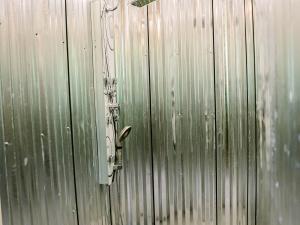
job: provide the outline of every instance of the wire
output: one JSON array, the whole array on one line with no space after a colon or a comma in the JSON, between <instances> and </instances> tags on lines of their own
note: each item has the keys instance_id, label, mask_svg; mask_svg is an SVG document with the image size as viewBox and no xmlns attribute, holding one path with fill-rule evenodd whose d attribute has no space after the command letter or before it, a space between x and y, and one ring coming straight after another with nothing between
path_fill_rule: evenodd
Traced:
<instances>
[{"instance_id":1,"label":"wire","mask_svg":"<svg viewBox=\"0 0 300 225\"><path fill-rule=\"evenodd\" d=\"M121 0L118 0L118 2L116 6L111 9L109 9L107 8L107 4L106 0L102 10L100 19L102 20L103 28L104 28L103 30L104 36L102 37L104 41L103 40L104 47L105 61L107 73L107 76L110 77L110 72L108 62L108 47L112 52L115 50L113 44L114 43L110 43L109 33L109 29L110 25L108 20L107 17L108 12L111 12L115 10L119 7L120 1Z\"/></svg>"},{"instance_id":2,"label":"wire","mask_svg":"<svg viewBox=\"0 0 300 225\"><path fill-rule=\"evenodd\" d=\"M109 56L108 58L109 51L114 52L115 50L113 43L110 42L110 24L111 26L110 21L108 17L110 12L113 12L119 8L120 4L120 0L117 0L117 2L115 6L111 8L108 7L108 4L106 0L104 0L104 5L101 11L100 19L101 21L103 32L102 31L102 36L104 51L105 64L107 77L111 77L111 73L109 65ZM113 170L112 175L111 173L112 179L112 180L116 179L117 192L118 204L118 213L119 211L118 220L119 224L124 225L121 210L121 184L120 180L121 172L118 170ZM117 134L117 121L112 114L113 118L112 121L115 144L116 146ZM112 144L112 139L108 136L106 137L110 140L110 144ZM113 99L109 99L113 101L114 101L114 97ZM111 86L107 88L112 88Z\"/></svg>"}]
</instances>

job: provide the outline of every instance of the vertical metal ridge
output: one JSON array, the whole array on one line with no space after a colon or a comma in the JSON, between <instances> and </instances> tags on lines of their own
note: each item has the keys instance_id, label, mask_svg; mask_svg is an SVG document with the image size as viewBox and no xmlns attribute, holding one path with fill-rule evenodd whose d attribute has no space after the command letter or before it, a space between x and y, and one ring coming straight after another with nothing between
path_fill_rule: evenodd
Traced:
<instances>
[{"instance_id":1,"label":"vertical metal ridge","mask_svg":"<svg viewBox=\"0 0 300 225\"><path fill-rule=\"evenodd\" d=\"M149 24L149 6L145 6L147 7L147 44L148 56L147 54L148 62L148 74L149 96L149 113L150 133L150 139L151 159L151 169L152 177L151 175L152 181L152 207L153 209L155 208L154 185L154 160L153 143L152 118L152 107L151 94L152 96L151 87L151 77L150 50L150 43ZM155 210L153 210L153 219L153 224L157 224L154 222L156 221Z\"/></svg>"},{"instance_id":2,"label":"vertical metal ridge","mask_svg":"<svg viewBox=\"0 0 300 225\"><path fill-rule=\"evenodd\" d=\"M247 215L247 222L249 225L256 224L256 206L257 196L256 192L257 182L257 176L256 174L257 166L256 162L257 158L257 138L256 131L257 133L256 106L256 81L255 56L254 33L254 22L253 13L254 9L252 0L245 0L244 3L245 27L246 58L247 66L247 117L248 143L247 148L248 154L247 166L248 170L247 175Z\"/></svg>"},{"instance_id":3,"label":"vertical metal ridge","mask_svg":"<svg viewBox=\"0 0 300 225\"><path fill-rule=\"evenodd\" d=\"M78 194L76 178L77 177L75 161L75 157L74 140L74 135L72 114L72 101L71 90L70 71L70 66L69 51L69 47L68 28L68 19L67 0L64 0L65 8L65 26L66 46L66 56L67 66L68 86L68 93L69 99L68 97L69 107L70 127L71 144L72 152L72 161L73 175L74 183L75 201L76 213L77 225L79 225L80 224L78 208Z\"/></svg>"},{"instance_id":4,"label":"vertical metal ridge","mask_svg":"<svg viewBox=\"0 0 300 225\"><path fill-rule=\"evenodd\" d=\"M256 53L255 34L255 24L254 9L255 11L254 4L254 0L251 0L251 4L252 10L251 14L252 18L252 27L253 31L252 31L253 51L253 57L254 81L254 92L255 110L254 114L255 130L255 177L255 214L254 212L255 217L254 220L255 224L253 225L258 225L257 220L258 199L258 131L259 127L257 114L258 110L257 104L257 86L256 59Z\"/></svg>"},{"instance_id":5,"label":"vertical metal ridge","mask_svg":"<svg viewBox=\"0 0 300 225\"><path fill-rule=\"evenodd\" d=\"M212 32L211 28L212 16L211 2L199 1L190 1L180 2L172 1L168 3L157 2L148 7L151 20L150 41L153 51L151 55L152 89L153 124L155 164L155 198L156 216L159 220L158 224L185 224L210 223L215 224L215 192L210 189L215 189L215 160L214 101Z\"/></svg>"},{"instance_id":6,"label":"vertical metal ridge","mask_svg":"<svg viewBox=\"0 0 300 225\"><path fill-rule=\"evenodd\" d=\"M124 152L124 166L121 178L121 197L120 201L115 201L112 210L114 221L116 223L149 225L154 223L155 219L153 213L153 187L152 154L152 147L150 118L150 109L151 105L150 100L149 81L148 34L148 29L147 8L139 8L129 5L122 1L119 8L116 13L115 34L117 73L119 83L118 90L118 97L121 106L120 125L124 126L129 124L133 127L131 136L126 140ZM113 195L113 199L117 199L117 189ZM117 206L121 204L120 210Z\"/></svg>"},{"instance_id":7,"label":"vertical metal ridge","mask_svg":"<svg viewBox=\"0 0 300 225\"><path fill-rule=\"evenodd\" d=\"M111 188L109 185L108 190L109 207L110 221L110 225L113 225L113 221L112 210L112 201L111 192Z\"/></svg>"},{"instance_id":8,"label":"vertical metal ridge","mask_svg":"<svg viewBox=\"0 0 300 225\"><path fill-rule=\"evenodd\" d=\"M211 0L212 7L212 27L213 51L213 64L214 84L214 106L215 114L214 112L215 128L215 199L216 197L215 202L216 208L215 206L216 220L216 225L218 225L218 163L218 138L217 119L217 99L216 80L216 70L215 51L215 34L214 30L215 30L214 11L214 0Z\"/></svg>"},{"instance_id":9,"label":"vertical metal ridge","mask_svg":"<svg viewBox=\"0 0 300 225\"><path fill-rule=\"evenodd\" d=\"M246 10L246 0L244 0L244 28L245 44L246 48L245 49L246 70L246 82L247 102L247 110L246 108L247 114L247 137L248 135L249 136L249 80L248 75L249 77L248 68L248 55L247 50L248 52L247 43L247 29ZM246 201L247 209L246 220L246 224L249 225L248 223L249 221L249 208L248 210L249 204L249 163L250 158L249 155L249 137L248 138L247 147L247 183L246 188L247 196Z\"/></svg>"},{"instance_id":10,"label":"vertical metal ridge","mask_svg":"<svg viewBox=\"0 0 300 225\"><path fill-rule=\"evenodd\" d=\"M248 169L247 164L248 157L247 153L248 137L248 129L247 92L247 71L245 33L245 28L244 1L235 1L213 2L214 24L215 57L216 89L216 100L217 154L217 180L218 224L247 224L247 197L248 193L247 180Z\"/></svg>"},{"instance_id":11,"label":"vertical metal ridge","mask_svg":"<svg viewBox=\"0 0 300 225\"><path fill-rule=\"evenodd\" d=\"M110 214L109 189L105 186L99 185L98 181L99 177L99 165L96 126L97 126L96 119L95 106L96 84L94 78L95 66L99 66L98 71L102 69L100 64L94 65L93 60L93 48L101 49L100 44L94 47L93 34L94 29L99 29L99 27L93 27L94 25L98 26L100 22L93 23L92 13L96 13L101 16L101 10L96 6L105 2L101 0L89 1L91 0L66 0L67 17L68 47L69 83L70 99L72 110L72 133L73 139L74 159L76 174L77 209L79 224L97 224L106 225L111 223ZM108 1L109 6L112 1Z\"/></svg>"}]
</instances>

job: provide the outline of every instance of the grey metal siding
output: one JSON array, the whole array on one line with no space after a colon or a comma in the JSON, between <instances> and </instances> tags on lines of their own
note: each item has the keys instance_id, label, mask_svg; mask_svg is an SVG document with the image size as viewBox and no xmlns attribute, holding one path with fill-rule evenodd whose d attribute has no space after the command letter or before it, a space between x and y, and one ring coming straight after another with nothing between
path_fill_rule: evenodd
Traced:
<instances>
[{"instance_id":1,"label":"grey metal siding","mask_svg":"<svg viewBox=\"0 0 300 225\"><path fill-rule=\"evenodd\" d=\"M1 201L3 216L3 224L8 225L19 225L28 224L32 225L51 224L57 224L72 225L77 224L73 172L71 135L68 84L65 13L65 4L62 0L46 1L21 1L17 0L9 1L0 0L0 7L0 103L0 136L0 162L1 168L0 173Z\"/></svg>"}]
</instances>

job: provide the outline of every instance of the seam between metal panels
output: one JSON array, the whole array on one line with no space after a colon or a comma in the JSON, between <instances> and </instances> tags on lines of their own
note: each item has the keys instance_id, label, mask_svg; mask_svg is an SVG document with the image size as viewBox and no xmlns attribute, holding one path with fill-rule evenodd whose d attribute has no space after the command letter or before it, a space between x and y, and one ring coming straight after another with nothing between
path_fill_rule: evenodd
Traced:
<instances>
[{"instance_id":1,"label":"seam between metal panels","mask_svg":"<svg viewBox=\"0 0 300 225\"><path fill-rule=\"evenodd\" d=\"M214 115L215 113L214 119L215 125L214 123L215 129L215 174L215 224L218 225L218 168L217 164L218 160L217 155L218 157L218 137L217 132L218 134L217 127L217 100L216 81L216 69L215 42L215 35L214 28L215 30L214 11L214 0L211 1L212 13L212 30L213 58L213 64L214 84Z\"/></svg>"},{"instance_id":2,"label":"seam between metal panels","mask_svg":"<svg viewBox=\"0 0 300 225\"><path fill-rule=\"evenodd\" d=\"M74 142L73 131L72 112L71 92L70 70L69 51L69 47L68 30L68 26L67 7L67 0L65 0L65 19L66 45L67 65L68 84L69 104L70 124L71 140L72 160L73 170L74 184L75 200L76 214L77 224L79 225L79 218L78 205L78 201L76 175L75 156Z\"/></svg>"},{"instance_id":3,"label":"seam between metal panels","mask_svg":"<svg viewBox=\"0 0 300 225\"><path fill-rule=\"evenodd\" d=\"M113 225L112 212L112 205L111 192L111 188L109 185L108 190L109 203L109 207L110 219L110 224Z\"/></svg>"},{"instance_id":4,"label":"seam between metal panels","mask_svg":"<svg viewBox=\"0 0 300 225\"><path fill-rule=\"evenodd\" d=\"M251 0L252 14L252 28L253 30L252 35L253 35L252 39L253 43L253 47L254 69L254 75L254 97L255 105L254 103L255 111L255 116L254 114L255 122L255 167L255 225L257 225L257 211L258 203L257 205L258 199L258 154L258 144L257 131L258 127L257 118L257 89L256 70L256 56L255 37L255 28L254 9L254 0Z\"/></svg>"},{"instance_id":5,"label":"seam between metal panels","mask_svg":"<svg viewBox=\"0 0 300 225\"><path fill-rule=\"evenodd\" d=\"M249 164L250 157L249 156L249 85L248 87L249 83L248 78L249 77L248 70L248 55L247 36L247 31L246 12L246 0L244 0L244 26L245 44L245 51L246 69L246 88L247 104L246 108L247 114L246 119L247 117L247 182L246 189L247 196L246 200L247 206L246 205L247 210L246 217L246 224L249 225L248 223L249 221Z\"/></svg>"},{"instance_id":6,"label":"seam between metal panels","mask_svg":"<svg viewBox=\"0 0 300 225\"><path fill-rule=\"evenodd\" d=\"M152 189L152 215L153 219L152 223L155 224L156 217L155 214L155 206L154 187L154 158L153 139L152 120L152 110L151 105L152 107L152 103L151 92L152 94L151 87L151 79L150 52L150 41L149 22L149 6L147 6L147 41L148 61L148 78L149 98L149 110L150 118L149 116L150 128L150 140L151 160L151 169L152 177L151 175Z\"/></svg>"}]
</instances>

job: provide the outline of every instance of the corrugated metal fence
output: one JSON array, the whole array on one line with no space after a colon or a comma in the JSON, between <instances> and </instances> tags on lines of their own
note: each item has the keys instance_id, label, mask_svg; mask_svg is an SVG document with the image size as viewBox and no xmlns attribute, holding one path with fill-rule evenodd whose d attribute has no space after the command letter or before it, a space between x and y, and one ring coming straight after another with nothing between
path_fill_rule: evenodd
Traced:
<instances>
[{"instance_id":1,"label":"corrugated metal fence","mask_svg":"<svg viewBox=\"0 0 300 225\"><path fill-rule=\"evenodd\" d=\"M0 0L0 194L3 225L76 225L112 224L117 225L157 224L184 225L275 225L279 224L298 225L300 202L299 190L300 186L300 91L300 45L299 4L297 0L159 0L142 9L132 6L126 1L108 1L117 7L114 27L116 71L118 78L122 125L133 125L133 131L126 143L123 171L115 184L110 188L97 184L98 171L95 104L95 90L93 76L93 48L90 0L62 0L44 1Z\"/></svg>"},{"instance_id":2,"label":"corrugated metal fence","mask_svg":"<svg viewBox=\"0 0 300 225\"><path fill-rule=\"evenodd\" d=\"M251 1L189 1L159 1L142 10L125 4L121 8L116 27L117 58L118 74L122 74L120 98L135 99L129 104L121 99L125 123L132 124L134 129L142 124L151 123L150 131L144 129L143 132L137 132L127 145L126 154L133 157L127 158L125 168L131 171L124 173L121 186L128 182L131 188L121 191L122 202L134 195L134 201L130 201L121 212L127 224L151 224L154 220L145 220L143 215L148 215L145 210L153 207L155 224L252 224L255 220L255 87L253 60L247 61L247 57L253 57L252 6ZM145 158L137 157L144 152L139 148L144 132L148 132L150 136L152 154ZM125 110L129 107L137 113L141 104L150 104L149 115L147 111L142 121L137 120L135 114ZM144 87L148 84L149 89L134 87L126 84L140 82L149 75L149 81L139 85ZM139 177L147 176L150 170L154 179L144 182L140 187ZM148 198L149 193L142 189L143 185L150 186L153 193L153 199ZM142 67L140 62L144 62L145 55L149 56L148 67ZM149 46L145 51L138 51L138 46L145 45L147 41ZM133 65L137 65L138 70L125 70ZM151 93L147 98L143 97L147 91ZM132 177L135 171L142 175ZM120 222L120 216L116 215L116 222ZM149 40L142 37L148 34ZM139 29L148 26L148 30ZM137 14L143 10L144 14ZM133 144L132 139L136 140Z\"/></svg>"},{"instance_id":3,"label":"corrugated metal fence","mask_svg":"<svg viewBox=\"0 0 300 225\"><path fill-rule=\"evenodd\" d=\"M136 8L124 3L118 12L116 25L117 67L121 80L120 97L124 110L123 124L130 124L138 130L127 143L125 171L121 179L121 190L117 196L122 205L117 210L113 209L114 223L119 224L226 224L280 224L284 223L295 224L298 216L294 210L300 208L298 190L300 180L298 176L299 152L299 120L293 114L300 111L297 105L299 94L295 88L300 84L297 77L299 57L296 52L299 29L295 12L300 7L296 1L257 1L246 0L218 1L170 1L154 2L146 8ZM146 107L150 104L149 111L143 111L143 117L138 119L135 113L139 112L141 104ZM151 142L151 149L142 150L144 137ZM290 101L284 99L284 94L279 98L280 91L287 92L290 88ZM140 133L139 126L151 123L151 128ZM149 216L149 208L153 210L153 220L145 219L145 215ZM148 49L144 50L146 33L149 35ZM280 121L281 125L274 128L275 121ZM292 203L282 211L282 204L287 204ZM153 191L153 199L149 199L149 191ZM152 179L142 179L152 173ZM148 55L148 67L144 66ZM285 119L289 112L291 116L289 120ZM281 135L284 127L286 136ZM146 157L139 157L147 152ZM280 114L276 108L283 110ZM122 101L129 98L130 102ZM279 102L285 102L285 107ZM145 98L147 92L151 93Z\"/></svg>"}]
</instances>

